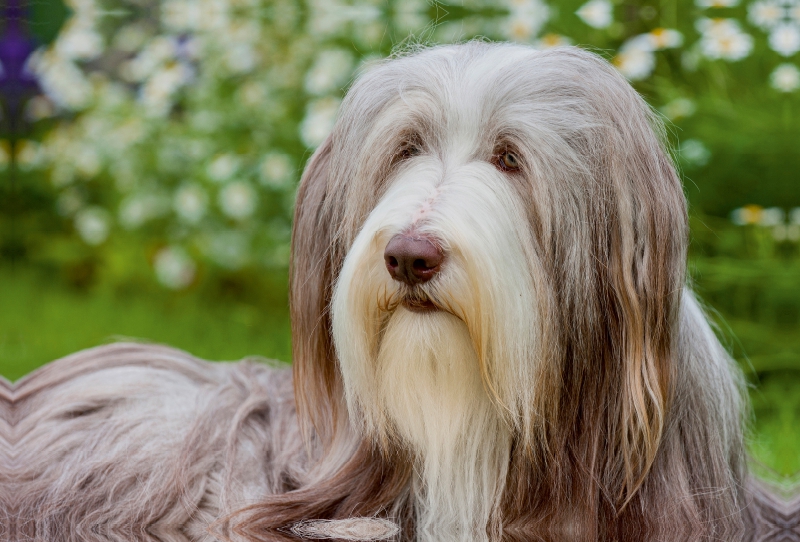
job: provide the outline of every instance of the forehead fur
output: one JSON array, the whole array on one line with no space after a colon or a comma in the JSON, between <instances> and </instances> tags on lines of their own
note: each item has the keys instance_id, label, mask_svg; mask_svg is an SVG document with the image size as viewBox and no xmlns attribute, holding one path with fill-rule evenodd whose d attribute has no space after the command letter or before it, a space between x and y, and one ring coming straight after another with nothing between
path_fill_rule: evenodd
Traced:
<instances>
[{"instance_id":1,"label":"forehead fur","mask_svg":"<svg viewBox=\"0 0 800 542\"><path fill-rule=\"evenodd\" d=\"M548 209L592 206L592 200L607 199L611 190L620 198L633 186L610 186L611 170L633 169L653 166L663 154L660 122L630 85L613 67L592 53L571 47L540 51L509 44L498 45L476 42L465 45L438 47L385 62L359 77L346 97L332 139L331 187L341 196L341 237L351 239L392 180L391 159L409 138L422 147L423 151L440 159L445 170L476 160L489 160L499 149L510 147L520 156L523 167L517 188L524 201L537 194L537 202L526 206L541 219L534 229L548 229ZM657 182L661 175L643 175ZM573 209L581 215L586 209Z\"/></svg>"},{"instance_id":2,"label":"forehead fur","mask_svg":"<svg viewBox=\"0 0 800 542\"><path fill-rule=\"evenodd\" d=\"M415 55L388 61L364 74L352 87L343 105L337 140L341 146L350 146L354 140L364 141L364 131L401 131L410 127L429 131L432 136L470 131L494 135L503 131L530 131L532 135L553 130L567 135L602 123L627 105L636 94L622 76L595 55L576 48L563 48L541 51L509 44L497 45L472 43L461 46L431 48Z\"/></svg>"}]
</instances>

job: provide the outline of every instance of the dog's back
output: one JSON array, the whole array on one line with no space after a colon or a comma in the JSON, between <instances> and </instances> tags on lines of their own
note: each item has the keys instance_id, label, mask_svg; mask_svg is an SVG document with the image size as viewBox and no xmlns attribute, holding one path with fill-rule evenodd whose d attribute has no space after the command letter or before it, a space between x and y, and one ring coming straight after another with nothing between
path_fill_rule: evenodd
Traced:
<instances>
[{"instance_id":1,"label":"dog's back","mask_svg":"<svg viewBox=\"0 0 800 542\"><path fill-rule=\"evenodd\" d=\"M290 491L303 474L305 456L297 427L290 371L255 363L211 364L170 348L135 344L116 344L80 352L39 369L18 384L9 413L10 449L2 469L4 490L0 495L7 540L114 540L213 540L216 520L271 493Z\"/></svg>"}]
</instances>

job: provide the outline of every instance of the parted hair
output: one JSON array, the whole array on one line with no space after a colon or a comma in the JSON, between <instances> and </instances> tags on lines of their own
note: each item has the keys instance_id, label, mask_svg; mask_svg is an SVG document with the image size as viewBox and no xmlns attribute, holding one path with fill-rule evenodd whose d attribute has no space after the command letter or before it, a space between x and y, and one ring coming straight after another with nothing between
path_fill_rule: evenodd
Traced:
<instances>
[{"instance_id":1,"label":"parted hair","mask_svg":"<svg viewBox=\"0 0 800 542\"><path fill-rule=\"evenodd\" d=\"M494 322L465 322L480 335L477 357L484 386L502 408L509 441L499 493L486 528L493 538L558 540L735 539L745 531L748 515L742 427L746 410L740 373L718 341L686 282L687 206L680 181L665 145L663 123L624 78L598 55L573 47L539 51L516 45L474 43L425 49L387 61L361 75L349 90L332 134L310 159L299 188L292 241L291 284L295 396L304 436L317 451L317 473L296 491L271 497L237 515L238 530L253 534L269 533L305 518L390 517L413 539L422 511L414 502L414 452L399 439L373 438L364 428L371 395L352 382L333 335L334 296L346 258L368 218L402 174L397 152L411 141L442 162L451 150L445 141L459 113L481 135L475 161L500 146L513 148L524 164L510 186L520 218L532 306L524 307L534 346L515 352L510 364L499 365L493 341L515 341L519 336L493 327ZM480 312L511 310L487 297ZM455 113L464 88L473 109Z\"/></svg>"}]
</instances>

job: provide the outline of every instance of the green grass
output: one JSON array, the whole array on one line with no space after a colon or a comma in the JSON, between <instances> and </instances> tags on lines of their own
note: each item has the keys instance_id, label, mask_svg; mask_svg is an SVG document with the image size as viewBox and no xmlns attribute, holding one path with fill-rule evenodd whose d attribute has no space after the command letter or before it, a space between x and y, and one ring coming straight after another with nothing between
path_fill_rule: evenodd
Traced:
<instances>
[{"instance_id":1,"label":"green grass","mask_svg":"<svg viewBox=\"0 0 800 542\"><path fill-rule=\"evenodd\" d=\"M750 443L751 456L759 463L757 470L762 476L780 482L800 475L800 435L798 429L800 418L800 371L781 370L768 373L762 376L758 386L751 391L751 399L755 416L754 430Z\"/></svg>"},{"instance_id":2,"label":"green grass","mask_svg":"<svg viewBox=\"0 0 800 542\"><path fill-rule=\"evenodd\" d=\"M206 292L193 292L186 294L159 293L151 291L117 293L100 289L89 292L69 288L56 280L46 280L27 271L0 272L0 374L12 380L19 378L43 364L81 349L128 338L167 344L183 349L199 357L214 360L233 360L248 356L260 356L287 361L291 358L290 330L285 286L276 286L274 294L251 302Z\"/></svg>"},{"instance_id":3,"label":"green grass","mask_svg":"<svg viewBox=\"0 0 800 542\"><path fill-rule=\"evenodd\" d=\"M279 280L273 289L250 298L239 290L236 294L213 291L197 291L180 294L143 289L139 291L128 289L123 293L97 288L87 291L68 287L65 283L26 271L6 271L0 272L0 367L0 374L14 380L48 362L78 350L126 338L132 338L167 344L183 349L201 358L216 360L234 360L249 356L260 356L287 361L291 358L290 332L285 284ZM800 418L800 371L783 370L760 372L760 382L755 374L750 373L755 383L751 390L755 419L750 448L761 473L777 480L800 472L800 433L797 429ZM731 322L732 331L738 335L736 320Z\"/></svg>"}]
</instances>

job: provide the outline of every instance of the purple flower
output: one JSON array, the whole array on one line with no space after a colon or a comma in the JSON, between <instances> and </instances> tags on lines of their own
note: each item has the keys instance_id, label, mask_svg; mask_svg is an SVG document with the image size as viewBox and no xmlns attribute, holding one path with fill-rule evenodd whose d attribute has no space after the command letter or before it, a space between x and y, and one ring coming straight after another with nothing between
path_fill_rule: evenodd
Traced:
<instances>
[{"instance_id":1,"label":"purple flower","mask_svg":"<svg viewBox=\"0 0 800 542\"><path fill-rule=\"evenodd\" d=\"M11 125L11 131L15 131L17 121L20 117L21 108L25 99L37 91L38 87L35 77L26 70L26 63L36 46L35 40L26 32L25 23L27 12L22 0L7 0L3 15L5 23L0 41L0 100L4 103Z\"/></svg>"}]
</instances>

